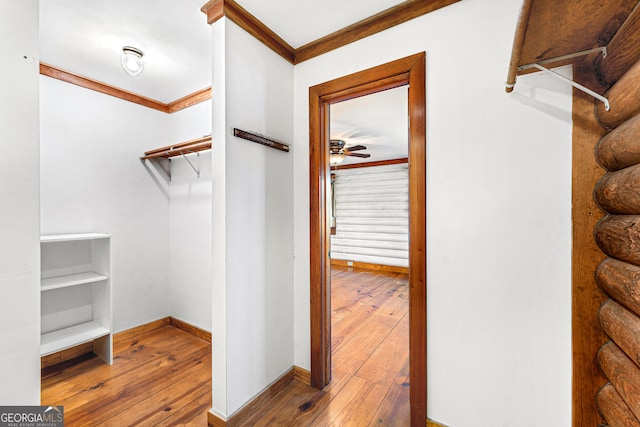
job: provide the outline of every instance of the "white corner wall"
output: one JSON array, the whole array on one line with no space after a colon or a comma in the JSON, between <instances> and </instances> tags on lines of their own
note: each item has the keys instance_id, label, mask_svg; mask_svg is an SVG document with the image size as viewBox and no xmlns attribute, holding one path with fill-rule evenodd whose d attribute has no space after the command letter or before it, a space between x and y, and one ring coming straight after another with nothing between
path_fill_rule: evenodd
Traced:
<instances>
[{"instance_id":1,"label":"white corner wall","mask_svg":"<svg viewBox=\"0 0 640 427\"><path fill-rule=\"evenodd\" d=\"M465 0L295 66L294 103L294 220L295 364L309 369L309 254L308 87L426 50L427 65L427 163L428 417L454 427L571 425L571 176L571 90L540 74L519 78L514 94L505 94L504 85L520 3L509 0Z\"/></svg>"},{"instance_id":2,"label":"white corner wall","mask_svg":"<svg viewBox=\"0 0 640 427\"><path fill-rule=\"evenodd\" d=\"M3 349L0 353L0 405L40 405L40 294L39 197L38 56L38 0L3 0L0 4L0 54L3 60L0 82L0 133L2 137L3 155L0 164L2 175L0 182L0 229L2 237L0 241L0 340Z\"/></svg>"},{"instance_id":3,"label":"white corner wall","mask_svg":"<svg viewBox=\"0 0 640 427\"><path fill-rule=\"evenodd\" d=\"M211 189L212 185L211 172L211 151L204 151L197 154L188 154L188 158L200 173L199 178L185 158L175 156L171 162L171 174L169 212L169 235L170 311L172 316L207 331L211 331L211 290L212 286L211 271L211 212L212 208ZM211 134L211 102L207 101L169 115L173 131L172 142L181 142L190 140Z\"/></svg>"},{"instance_id":4,"label":"white corner wall","mask_svg":"<svg viewBox=\"0 0 640 427\"><path fill-rule=\"evenodd\" d=\"M44 76L40 76L41 92L40 110L41 150L41 214L42 234L49 234L97 231L111 234L113 303L113 323L115 333L120 331L168 316L170 312L169 261L169 189L167 179L152 165L138 160L144 151L173 143L175 135L167 114Z\"/></svg>"},{"instance_id":5,"label":"white corner wall","mask_svg":"<svg viewBox=\"0 0 640 427\"><path fill-rule=\"evenodd\" d=\"M293 140L293 66L230 21L223 17L212 25L213 45L213 116L212 185L213 319L213 411L225 419L293 366L293 337L292 238L293 210L292 203L293 155L231 136L234 127L266 135L291 144Z\"/></svg>"}]
</instances>

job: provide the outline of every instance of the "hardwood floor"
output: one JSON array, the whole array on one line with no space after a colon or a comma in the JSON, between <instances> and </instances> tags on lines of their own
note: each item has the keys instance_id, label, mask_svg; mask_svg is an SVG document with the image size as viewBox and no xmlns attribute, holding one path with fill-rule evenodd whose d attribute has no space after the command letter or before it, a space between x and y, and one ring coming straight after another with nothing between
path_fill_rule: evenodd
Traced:
<instances>
[{"instance_id":1,"label":"hardwood floor","mask_svg":"<svg viewBox=\"0 0 640 427\"><path fill-rule=\"evenodd\" d=\"M407 274L362 270L350 271L345 267L334 267L332 271L332 339L333 373L331 384L320 391L295 380L269 401L243 425L248 426L409 426L408 291ZM206 413L211 407L211 347L209 343L171 326L165 326L137 336L124 338L114 344L114 364L109 366L94 356L79 363L59 365L42 371L42 405L64 405L66 426L171 426L184 425L207 426Z\"/></svg>"},{"instance_id":2,"label":"hardwood floor","mask_svg":"<svg viewBox=\"0 0 640 427\"><path fill-rule=\"evenodd\" d=\"M150 426L207 425L206 414L211 407L211 344L172 326L165 326L143 334L114 342L114 363L110 366L97 357L90 357L79 363L67 363L43 370L41 382L41 405L64 405L66 426L119 426L146 425Z\"/></svg>"},{"instance_id":3,"label":"hardwood floor","mask_svg":"<svg viewBox=\"0 0 640 427\"><path fill-rule=\"evenodd\" d=\"M332 267L332 338L333 374L331 384L320 391L295 381L258 411L243 425L252 426L284 425L291 426L410 426L409 400L408 303L408 275L400 273L389 273L366 270L351 271L344 267Z\"/></svg>"}]
</instances>

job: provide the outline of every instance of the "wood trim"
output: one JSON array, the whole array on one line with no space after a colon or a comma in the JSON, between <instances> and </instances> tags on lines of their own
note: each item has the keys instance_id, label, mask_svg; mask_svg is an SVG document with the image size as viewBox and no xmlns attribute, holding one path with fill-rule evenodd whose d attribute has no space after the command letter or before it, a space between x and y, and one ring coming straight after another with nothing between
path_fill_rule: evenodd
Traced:
<instances>
[{"instance_id":1,"label":"wood trim","mask_svg":"<svg viewBox=\"0 0 640 427\"><path fill-rule=\"evenodd\" d=\"M603 215L594 202L592 195L595 185L604 172L597 164L594 154L594 147L604 133L604 129L599 126L594 115L594 98L574 89L573 93L572 168L572 330L573 377L572 408L574 426L596 426L602 422L596 407L594 397L599 388L607 382L597 365L595 356L600 348L607 340L597 321L597 312L607 298L595 283L595 271L605 256L596 245L592 234L598 221ZM588 87L597 88L598 84L594 84L595 76L592 63L585 60L577 63L574 67L574 80Z\"/></svg>"},{"instance_id":2,"label":"wood trim","mask_svg":"<svg viewBox=\"0 0 640 427\"><path fill-rule=\"evenodd\" d=\"M40 74L49 77L121 99L166 113L170 114L197 104L206 100L211 99L211 88L206 88L188 95L170 103L166 104L156 100L139 95L89 78L78 75L44 63L40 63Z\"/></svg>"},{"instance_id":3,"label":"wood trim","mask_svg":"<svg viewBox=\"0 0 640 427\"><path fill-rule=\"evenodd\" d=\"M205 101L211 99L212 95L212 89L209 87L185 96L167 104L168 113L173 113L192 106Z\"/></svg>"},{"instance_id":4,"label":"wood trim","mask_svg":"<svg viewBox=\"0 0 640 427\"><path fill-rule=\"evenodd\" d=\"M410 396L412 425L422 425L426 419L427 388L426 383L426 211L426 132L425 52L408 57L311 87L309 95L310 148L310 267L311 385L317 388L323 388L330 381L330 313L328 307L330 292L327 268L330 264L328 256L328 226L326 208L326 191L328 184L328 110L331 103L409 84L409 183L410 271L409 275L410 361Z\"/></svg>"},{"instance_id":5,"label":"wood trim","mask_svg":"<svg viewBox=\"0 0 640 427\"><path fill-rule=\"evenodd\" d=\"M294 374L294 379L306 385L311 385L311 374L309 370L304 369L297 366L293 366Z\"/></svg>"},{"instance_id":6,"label":"wood trim","mask_svg":"<svg viewBox=\"0 0 640 427\"><path fill-rule=\"evenodd\" d=\"M182 330L192 335L209 342L210 344L212 341L212 336L211 332L210 332L171 316L170 319L170 325Z\"/></svg>"},{"instance_id":7,"label":"wood trim","mask_svg":"<svg viewBox=\"0 0 640 427\"><path fill-rule=\"evenodd\" d=\"M426 427L448 427L445 425L429 419L427 419L426 422Z\"/></svg>"},{"instance_id":8,"label":"wood trim","mask_svg":"<svg viewBox=\"0 0 640 427\"><path fill-rule=\"evenodd\" d=\"M209 0L203 7L202 5L201 11L207 16L207 20L208 24L212 24L224 16L224 0Z\"/></svg>"},{"instance_id":9,"label":"wood trim","mask_svg":"<svg viewBox=\"0 0 640 427\"><path fill-rule=\"evenodd\" d=\"M397 159L394 159L377 161L360 163L347 165L342 165L332 166L330 170L340 170L362 168L368 167L383 166L397 164L401 164L408 163L408 158L401 158Z\"/></svg>"},{"instance_id":10,"label":"wood trim","mask_svg":"<svg viewBox=\"0 0 640 427\"><path fill-rule=\"evenodd\" d=\"M113 342L114 346L118 343L125 341L130 340L134 338L138 335L147 333L154 330L170 325L170 317L168 316L136 327L134 327L126 330L113 335Z\"/></svg>"},{"instance_id":11,"label":"wood trim","mask_svg":"<svg viewBox=\"0 0 640 427\"><path fill-rule=\"evenodd\" d=\"M365 269L369 270L390 272L397 273L403 273L408 274L410 268L406 267L385 265L353 261L331 259L331 265L344 267Z\"/></svg>"},{"instance_id":12,"label":"wood trim","mask_svg":"<svg viewBox=\"0 0 640 427\"><path fill-rule=\"evenodd\" d=\"M108 95L154 109L163 112L168 113L167 105L158 101L135 94L88 78L42 63L40 63L40 74L73 84Z\"/></svg>"},{"instance_id":13,"label":"wood trim","mask_svg":"<svg viewBox=\"0 0 640 427\"><path fill-rule=\"evenodd\" d=\"M460 1L461 0L410 0L404 2L312 42L306 44L295 49L264 24L252 15L233 0L211 0L202 7L201 11L207 15L207 21L210 25L222 17L226 16L286 60L295 65L341 47L439 9Z\"/></svg>"},{"instance_id":14,"label":"wood trim","mask_svg":"<svg viewBox=\"0 0 640 427\"><path fill-rule=\"evenodd\" d=\"M439 9L457 2L458 0L415 0L406 1L363 20L295 49L295 65L300 63L390 28Z\"/></svg>"},{"instance_id":15,"label":"wood trim","mask_svg":"<svg viewBox=\"0 0 640 427\"><path fill-rule=\"evenodd\" d=\"M526 32L528 26L532 8L533 0L524 0L522 8L519 17L514 38L505 89L507 93L512 92L517 78L517 69L520 63Z\"/></svg>"},{"instance_id":16,"label":"wood trim","mask_svg":"<svg viewBox=\"0 0 640 427\"><path fill-rule=\"evenodd\" d=\"M86 354L93 353L93 341L90 341L52 354L41 357L41 370L76 358Z\"/></svg>"},{"instance_id":17,"label":"wood trim","mask_svg":"<svg viewBox=\"0 0 640 427\"><path fill-rule=\"evenodd\" d=\"M228 420L224 420L210 410L207 414L207 418L208 426L218 427L237 426L241 425L247 421L254 413L295 379L295 367L292 367L269 386L255 397L248 403L233 414Z\"/></svg>"},{"instance_id":18,"label":"wood trim","mask_svg":"<svg viewBox=\"0 0 640 427\"><path fill-rule=\"evenodd\" d=\"M207 22L210 24L225 16L290 63L295 64L294 57L295 59L294 49L284 40L268 27L233 0L213 0L204 5L201 10L207 15Z\"/></svg>"}]
</instances>

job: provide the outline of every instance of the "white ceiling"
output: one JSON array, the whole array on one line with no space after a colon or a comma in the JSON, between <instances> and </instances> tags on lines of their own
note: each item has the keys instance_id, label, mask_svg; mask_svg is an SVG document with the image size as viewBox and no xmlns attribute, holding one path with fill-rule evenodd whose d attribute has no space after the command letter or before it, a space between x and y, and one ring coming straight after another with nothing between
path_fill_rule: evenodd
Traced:
<instances>
[{"instance_id":1,"label":"white ceiling","mask_svg":"<svg viewBox=\"0 0 640 427\"><path fill-rule=\"evenodd\" d=\"M356 153L368 153L372 156L367 159L349 156L345 158L341 165L404 158L408 156L408 85L330 105L330 139L340 139L345 140L346 146L363 145L368 149Z\"/></svg>"},{"instance_id":2,"label":"white ceiling","mask_svg":"<svg viewBox=\"0 0 640 427\"><path fill-rule=\"evenodd\" d=\"M40 62L166 103L211 86L211 32L205 16L200 10L207 0L44 0L40 3ZM264 23L295 48L315 40L402 2L398 0L358 0L354 1L334 0L237 0L240 5ZM406 88L336 104L332 109L332 115L337 121L332 125L339 137L356 129L375 137L353 141L347 141L347 145L361 144L366 145L372 161L406 156ZM145 68L142 74L136 77L128 76L121 67L120 60L123 46L132 46L144 51ZM391 152L385 145L397 147ZM356 161L350 157L344 164Z\"/></svg>"}]
</instances>

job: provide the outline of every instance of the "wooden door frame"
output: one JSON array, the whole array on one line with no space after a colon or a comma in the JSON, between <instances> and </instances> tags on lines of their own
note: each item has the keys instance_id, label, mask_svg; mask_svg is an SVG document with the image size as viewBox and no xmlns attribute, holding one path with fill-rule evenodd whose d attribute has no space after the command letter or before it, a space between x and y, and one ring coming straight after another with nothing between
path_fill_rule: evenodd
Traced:
<instances>
[{"instance_id":1,"label":"wooden door frame","mask_svg":"<svg viewBox=\"0 0 640 427\"><path fill-rule=\"evenodd\" d=\"M425 426L427 403L426 286L426 89L426 54L423 52L314 86L309 89L310 163L310 289L311 385L320 389L327 385L331 378L331 326L330 287L327 283L330 276L329 243L330 234L328 226L326 197L329 180L328 168L329 108L331 104L398 87L408 85L409 137L409 318L410 326L409 343L411 426Z\"/></svg>"}]
</instances>

